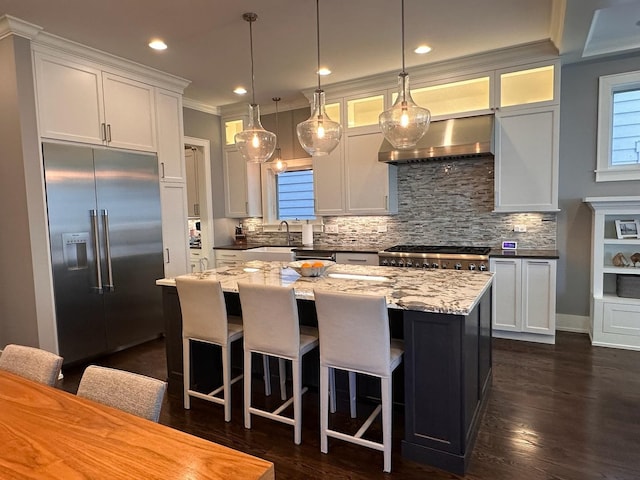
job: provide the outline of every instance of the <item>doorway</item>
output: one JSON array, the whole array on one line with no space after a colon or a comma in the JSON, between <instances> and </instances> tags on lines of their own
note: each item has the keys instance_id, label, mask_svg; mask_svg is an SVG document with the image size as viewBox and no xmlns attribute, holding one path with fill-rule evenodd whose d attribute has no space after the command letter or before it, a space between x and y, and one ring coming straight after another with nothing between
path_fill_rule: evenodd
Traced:
<instances>
[{"instance_id":1,"label":"doorway","mask_svg":"<svg viewBox=\"0 0 640 480\"><path fill-rule=\"evenodd\" d=\"M190 267L193 272L203 271L214 266L213 246L214 233L210 154L210 144L209 140L192 137L184 137L188 208L188 228L190 243Z\"/></svg>"}]
</instances>

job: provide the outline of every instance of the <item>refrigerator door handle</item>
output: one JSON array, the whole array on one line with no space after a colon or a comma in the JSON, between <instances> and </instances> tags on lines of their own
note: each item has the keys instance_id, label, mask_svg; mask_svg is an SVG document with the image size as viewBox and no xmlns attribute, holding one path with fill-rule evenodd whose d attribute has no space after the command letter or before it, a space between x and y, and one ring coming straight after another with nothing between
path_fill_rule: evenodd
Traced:
<instances>
[{"instance_id":1,"label":"refrigerator door handle","mask_svg":"<svg viewBox=\"0 0 640 480\"><path fill-rule=\"evenodd\" d=\"M112 268L111 253L109 231L109 221L108 210L104 209L106 210L102 210L103 223L105 242L105 254L107 266L107 283L105 287L107 291L114 291Z\"/></svg>"},{"instance_id":2,"label":"refrigerator door handle","mask_svg":"<svg viewBox=\"0 0 640 480\"><path fill-rule=\"evenodd\" d=\"M97 218L97 211L93 209L89 211L90 213L92 232L92 237L95 261L96 271L96 286L92 286L92 290L99 294L103 293L102 283L101 260L99 240L99 232Z\"/></svg>"}]
</instances>

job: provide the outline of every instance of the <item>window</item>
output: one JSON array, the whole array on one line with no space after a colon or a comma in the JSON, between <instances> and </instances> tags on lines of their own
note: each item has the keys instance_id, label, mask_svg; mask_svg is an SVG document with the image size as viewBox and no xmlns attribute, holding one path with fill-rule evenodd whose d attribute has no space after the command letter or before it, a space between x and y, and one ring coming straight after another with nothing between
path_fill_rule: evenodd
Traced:
<instances>
[{"instance_id":1,"label":"window","mask_svg":"<svg viewBox=\"0 0 640 480\"><path fill-rule=\"evenodd\" d=\"M611 154L611 166L631 165L640 163L640 89L630 90L631 91L615 92L613 95L613 114L612 131Z\"/></svg>"},{"instance_id":2,"label":"window","mask_svg":"<svg viewBox=\"0 0 640 480\"><path fill-rule=\"evenodd\" d=\"M596 181L611 181L640 180L640 72L625 73L600 77L598 115L598 139Z\"/></svg>"},{"instance_id":3,"label":"window","mask_svg":"<svg viewBox=\"0 0 640 480\"><path fill-rule=\"evenodd\" d=\"M315 219L314 206L313 170L309 169L290 171L282 173L276 175L277 217L278 220L300 220Z\"/></svg>"},{"instance_id":4,"label":"window","mask_svg":"<svg viewBox=\"0 0 640 480\"><path fill-rule=\"evenodd\" d=\"M312 223L321 223L322 218L315 215L314 179L311 158L287 160L287 172L276 174L272 171L268 162L262 165L263 225L264 231L275 231L281 220L287 220L291 227L291 231L301 231L301 225L308 220Z\"/></svg>"}]
</instances>

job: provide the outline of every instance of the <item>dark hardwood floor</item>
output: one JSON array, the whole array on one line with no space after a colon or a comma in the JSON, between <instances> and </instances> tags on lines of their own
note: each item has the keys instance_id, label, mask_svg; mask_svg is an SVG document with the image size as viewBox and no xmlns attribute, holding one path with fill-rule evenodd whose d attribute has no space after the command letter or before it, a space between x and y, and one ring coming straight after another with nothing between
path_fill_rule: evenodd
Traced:
<instances>
[{"instance_id":1,"label":"dark hardwood floor","mask_svg":"<svg viewBox=\"0 0 640 480\"><path fill-rule=\"evenodd\" d=\"M560 332L555 346L494 339L493 386L483 418L466 479L478 480L559 479L640 479L640 352L591 347L587 336ZM233 419L225 424L221 406L194 399L191 410L184 410L180 398L166 396L160 420L161 423L274 462L277 479L364 479L387 478L410 479L454 479L460 477L401 458L400 441L403 434L403 417L401 409L394 412L394 437L392 474L382 474L382 453L330 439L328 455L320 454L318 426L318 397L316 392L305 393L303 404L303 444L294 446L292 427L254 416L251 430L243 429L241 381L233 389ZM167 377L162 339L103 358L96 363L161 378ZM75 394L83 366L66 369L59 387ZM358 427L345 415L339 413L334 421L344 427ZM366 418L370 405L359 404L359 417ZM278 397L278 388L274 381L274 397ZM257 378L254 384L257 388L261 382Z\"/></svg>"}]
</instances>

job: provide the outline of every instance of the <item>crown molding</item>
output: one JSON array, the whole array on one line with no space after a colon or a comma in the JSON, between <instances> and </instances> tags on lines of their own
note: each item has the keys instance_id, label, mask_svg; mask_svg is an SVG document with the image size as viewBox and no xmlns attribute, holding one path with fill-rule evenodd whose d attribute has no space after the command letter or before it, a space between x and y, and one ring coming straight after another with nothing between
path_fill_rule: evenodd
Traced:
<instances>
[{"instance_id":1,"label":"crown molding","mask_svg":"<svg viewBox=\"0 0 640 480\"><path fill-rule=\"evenodd\" d=\"M43 29L42 27L22 20L13 16L4 14L0 19L0 40L10 35L16 35L31 40L37 36Z\"/></svg>"},{"instance_id":2,"label":"crown molding","mask_svg":"<svg viewBox=\"0 0 640 480\"><path fill-rule=\"evenodd\" d=\"M212 106L183 96L183 107L209 114L221 116L221 109L216 106Z\"/></svg>"}]
</instances>

